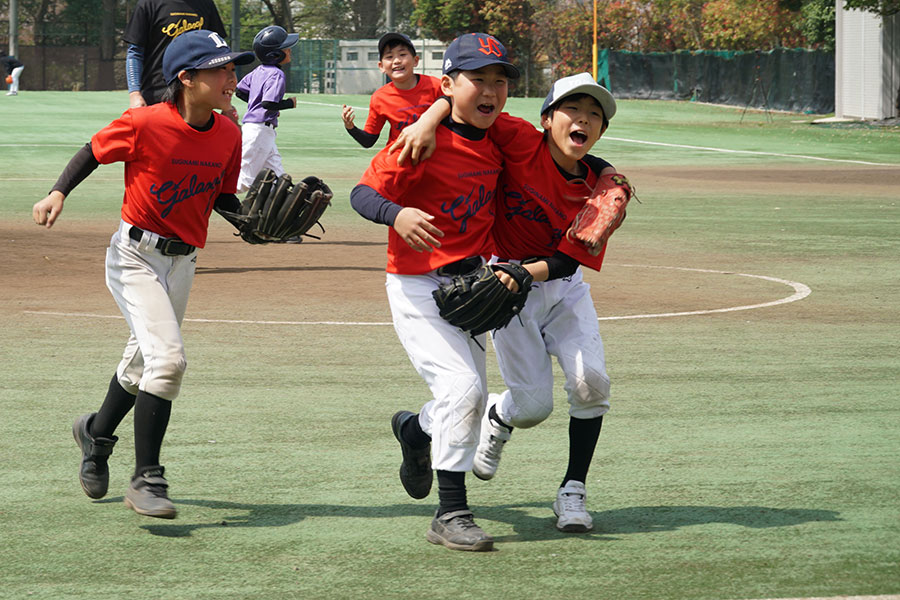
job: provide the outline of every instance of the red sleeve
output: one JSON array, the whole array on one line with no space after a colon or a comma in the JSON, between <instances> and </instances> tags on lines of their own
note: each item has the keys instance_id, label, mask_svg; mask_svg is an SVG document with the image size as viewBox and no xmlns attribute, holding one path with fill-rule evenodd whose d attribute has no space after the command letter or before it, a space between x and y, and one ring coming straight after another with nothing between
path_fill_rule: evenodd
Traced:
<instances>
[{"instance_id":1,"label":"red sleeve","mask_svg":"<svg viewBox=\"0 0 900 600\"><path fill-rule=\"evenodd\" d=\"M539 131L528 121L502 112L488 130L488 136L497 146L507 161L514 162L529 161L533 158L536 146L541 143L544 134Z\"/></svg>"},{"instance_id":2,"label":"red sleeve","mask_svg":"<svg viewBox=\"0 0 900 600\"><path fill-rule=\"evenodd\" d=\"M379 135L387 119L384 109L384 102L382 98L385 92L384 86L374 92L370 98L369 109L368 116L363 130L368 133Z\"/></svg>"},{"instance_id":3,"label":"red sleeve","mask_svg":"<svg viewBox=\"0 0 900 600\"><path fill-rule=\"evenodd\" d=\"M400 201L406 191L415 185L421 178L424 171L425 160L416 165L406 164L402 166L397 165L398 152L389 153L388 148L384 148L374 157L359 183L370 187L377 191L381 196L398 204L404 204Z\"/></svg>"},{"instance_id":4,"label":"red sleeve","mask_svg":"<svg viewBox=\"0 0 900 600\"><path fill-rule=\"evenodd\" d=\"M236 193L237 189L237 184L241 168L242 146L240 139L240 135L238 135L238 140L234 147L225 175L222 186L221 193ZM238 127L228 118L215 113L217 119L221 119L224 126L230 125L236 128Z\"/></svg>"},{"instance_id":5,"label":"red sleeve","mask_svg":"<svg viewBox=\"0 0 900 600\"><path fill-rule=\"evenodd\" d=\"M125 162L135 159L136 135L133 120L132 109L129 109L121 116L92 136L91 147L95 158L102 164L109 164L115 162Z\"/></svg>"}]
</instances>

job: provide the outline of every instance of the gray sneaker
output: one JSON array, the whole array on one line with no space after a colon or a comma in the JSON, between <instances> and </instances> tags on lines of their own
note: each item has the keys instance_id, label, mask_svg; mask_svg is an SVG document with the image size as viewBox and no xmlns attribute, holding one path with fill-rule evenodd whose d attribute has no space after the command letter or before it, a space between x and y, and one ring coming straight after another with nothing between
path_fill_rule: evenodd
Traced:
<instances>
[{"instance_id":1,"label":"gray sneaker","mask_svg":"<svg viewBox=\"0 0 900 600\"><path fill-rule=\"evenodd\" d=\"M115 435L108 438L102 437L93 438L89 433L91 424L97 413L91 413L79 417L74 423L72 429L74 439L81 449L82 453L79 475L79 479L82 487L87 496L96 499L104 497L108 490L109 475L107 461L118 439Z\"/></svg>"},{"instance_id":2,"label":"gray sneaker","mask_svg":"<svg viewBox=\"0 0 900 600\"><path fill-rule=\"evenodd\" d=\"M409 411L399 411L393 415L391 422L392 430L401 447L403 458L399 472L399 476L404 488L412 498L421 499L429 495L433 481L433 473L431 465L430 444L423 448L414 448L403 440L400 431L404 423L411 418L417 418L416 414Z\"/></svg>"},{"instance_id":3,"label":"gray sneaker","mask_svg":"<svg viewBox=\"0 0 900 600\"><path fill-rule=\"evenodd\" d=\"M139 514L152 517L174 519L177 513L174 505L167 496L168 483L164 477L164 466L155 466L146 469L139 475L132 478L131 484L126 494L124 501L127 506Z\"/></svg>"},{"instance_id":4,"label":"gray sneaker","mask_svg":"<svg viewBox=\"0 0 900 600\"><path fill-rule=\"evenodd\" d=\"M493 549L493 538L487 534L474 522L472 513L467 510L461 510L448 513L433 519L429 530L426 535L426 539L433 544L443 545L451 549L463 551L489 551Z\"/></svg>"}]
</instances>

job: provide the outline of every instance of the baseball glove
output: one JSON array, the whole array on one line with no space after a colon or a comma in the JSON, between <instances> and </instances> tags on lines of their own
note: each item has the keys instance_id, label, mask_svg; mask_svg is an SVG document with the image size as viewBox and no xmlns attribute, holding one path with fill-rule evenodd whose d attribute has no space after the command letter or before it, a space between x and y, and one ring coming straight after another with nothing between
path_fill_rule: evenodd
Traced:
<instances>
[{"instance_id":1,"label":"baseball glove","mask_svg":"<svg viewBox=\"0 0 900 600\"><path fill-rule=\"evenodd\" d=\"M603 249L609 237L622 223L626 216L626 206L634 195L634 190L625 176L618 174L611 174L600 177L582 209L576 216L566 234L568 241L581 243L592 256L598 256Z\"/></svg>"},{"instance_id":2,"label":"baseball glove","mask_svg":"<svg viewBox=\"0 0 900 600\"><path fill-rule=\"evenodd\" d=\"M251 244L272 243L282 243L299 236L318 237L307 232L316 224L325 231L318 221L328 206L333 195L329 187L319 178L310 176L297 183L293 183L290 175L276 176L272 169L263 169L258 174L248 190L239 213L219 210L219 214L235 226L243 240Z\"/></svg>"},{"instance_id":3,"label":"baseball glove","mask_svg":"<svg viewBox=\"0 0 900 600\"><path fill-rule=\"evenodd\" d=\"M491 265L484 265L473 271L453 277L451 281L443 284L432 293L439 310L440 316L449 322L474 336L506 326L523 308L533 281L531 274L522 266L512 263L498 263ZM498 269L509 274L518 284L518 292L511 292L495 274Z\"/></svg>"}]
</instances>

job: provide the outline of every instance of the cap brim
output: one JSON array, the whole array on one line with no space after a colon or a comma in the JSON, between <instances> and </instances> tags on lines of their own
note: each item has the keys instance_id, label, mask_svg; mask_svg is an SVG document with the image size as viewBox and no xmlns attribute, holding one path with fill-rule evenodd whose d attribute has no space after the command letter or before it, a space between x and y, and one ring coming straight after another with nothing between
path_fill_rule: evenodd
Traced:
<instances>
[{"instance_id":1,"label":"cap brim","mask_svg":"<svg viewBox=\"0 0 900 600\"><path fill-rule=\"evenodd\" d=\"M253 52L230 52L216 57L199 65L194 68L201 69L206 69L218 67L229 63L233 63L236 65L244 65L252 63L255 59L255 56Z\"/></svg>"},{"instance_id":2,"label":"cap brim","mask_svg":"<svg viewBox=\"0 0 900 600\"><path fill-rule=\"evenodd\" d=\"M520 77L520 73L517 67L508 62L489 59L481 60L476 59L474 60L469 60L461 65L454 68L453 71L462 70L475 70L492 65L498 65L504 68L504 70L508 78L513 79L517 79Z\"/></svg>"},{"instance_id":3,"label":"cap brim","mask_svg":"<svg viewBox=\"0 0 900 600\"><path fill-rule=\"evenodd\" d=\"M616 102L610 92L598 84L583 84L570 89L543 110L542 114L559 104L562 100L573 95L579 94L583 94L591 96L599 103L603 110L605 118L609 121L616 112Z\"/></svg>"}]
</instances>

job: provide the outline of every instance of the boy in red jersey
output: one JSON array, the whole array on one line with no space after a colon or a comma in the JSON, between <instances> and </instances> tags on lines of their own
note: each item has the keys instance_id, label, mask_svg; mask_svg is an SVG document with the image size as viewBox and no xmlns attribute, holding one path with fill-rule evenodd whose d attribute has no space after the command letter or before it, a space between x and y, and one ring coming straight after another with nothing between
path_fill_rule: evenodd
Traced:
<instances>
[{"instance_id":1,"label":"boy in red jersey","mask_svg":"<svg viewBox=\"0 0 900 600\"><path fill-rule=\"evenodd\" d=\"M592 519L585 507L585 481L598 439L604 413L608 412L610 387L596 313L588 285L583 281L580 264L599 271L606 250L593 257L582 244L568 240L565 233L599 177L616 171L607 161L587 154L606 130L617 108L612 95L586 72L556 81L541 108L542 133L526 121L502 113L488 132L507 160L499 182L494 236L496 260L525 263L535 282L521 316L523 327L516 323L492 333L500 370L508 389L501 394L490 394L472 472L481 479L492 479L498 467L501 452L514 427L529 428L547 419L553 408L552 357L556 357L565 376L570 410L568 468L553 504L559 530L579 533L592 529ZM447 110L446 103L437 102L392 148L401 146L407 137L417 142L406 146L398 159L402 163L407 155L427 157L433 143L427 133Z\"/></svg>"},{"instance_id":2,"label":"boy in red jersey","mask_svg":"<svg viewBox=\"0 0 900 600\"><path fill-rule=\"evenodd\" d=\"M402 410L392 417L392 428L404 454L399 476L406 490L414 499L428 496L433 482L432 464L437 473L440 504L426 536L428 541L458 550L484 551L493 548L493 539L475 524L467 502L465 475L472 467L487 390L484 336L475 339L441 318L431 293L454 275L479 267L491 252L490 230L493 224L494 194L503 159L485 134L506 103L508 80L518 77L518 70L508 62L504 46L490 35L475 33L462 35L451 43L444 55L442 91L453 100L452 113L437 129L438 146L433 159L415 166L400 167L386 148L377 154L351 195L351 204L364 218L390 226L386 286L395 329L414 366L429 386L433 397L417 414ZM501 279L515 292L515 284L505 273Z\"/></svg>"},{"instance_id":3,"label":"boy in red jersey","mask_svg":"<svg viewBox=\"0 0 900 600\"><path fill-rule=\"evenodd\" d=\"M370 148L375 144L385 123L390 123L388 144L394 141L403 127L411 123L441 95L441 81L433 76L415 74L414 70L420 61L411 40L403 34L392 32L384 35L379 39L378 48L380 59L377 67L392 80L374 92L370 99L368 116L363 130L354 126L354 113L351 106L342 105L342 119L349 134L363 147Z\"/></svg>"},{"instance_id":4,"label":"boy in red jersey","mask_svg":"<svg viewBox=\"0 0 900 600\"><path fill-rule=\"evenodd\" d=\"M196 266L197 250L205 245L209 217L214 205L234 212L240 205L235 193L240 166L241 136L236 124L213 110L229 108L236 84L235 65L252 63L253 53L231 52L218 33L199 29L179 35L165 50L162 69L168 87L160 104L131 109L100 131L73 157L48 196L33 206L34 222L51 228L63 209L64 198L99 165L123 161L126 186L118 231L112 236L106 258L106 281L132 333L99 411L76 419L72 432L82 453L79 477L83 489L90 498L101 498L107 493L109 477L107 460L117 439L113 432L133 407L136 468L124 499L127 506L142 515L173 519L177 511L167 495L167 484L159 457L173 402L179 393L186 362L180 328Z\"/></svg>"}]
</instances>

